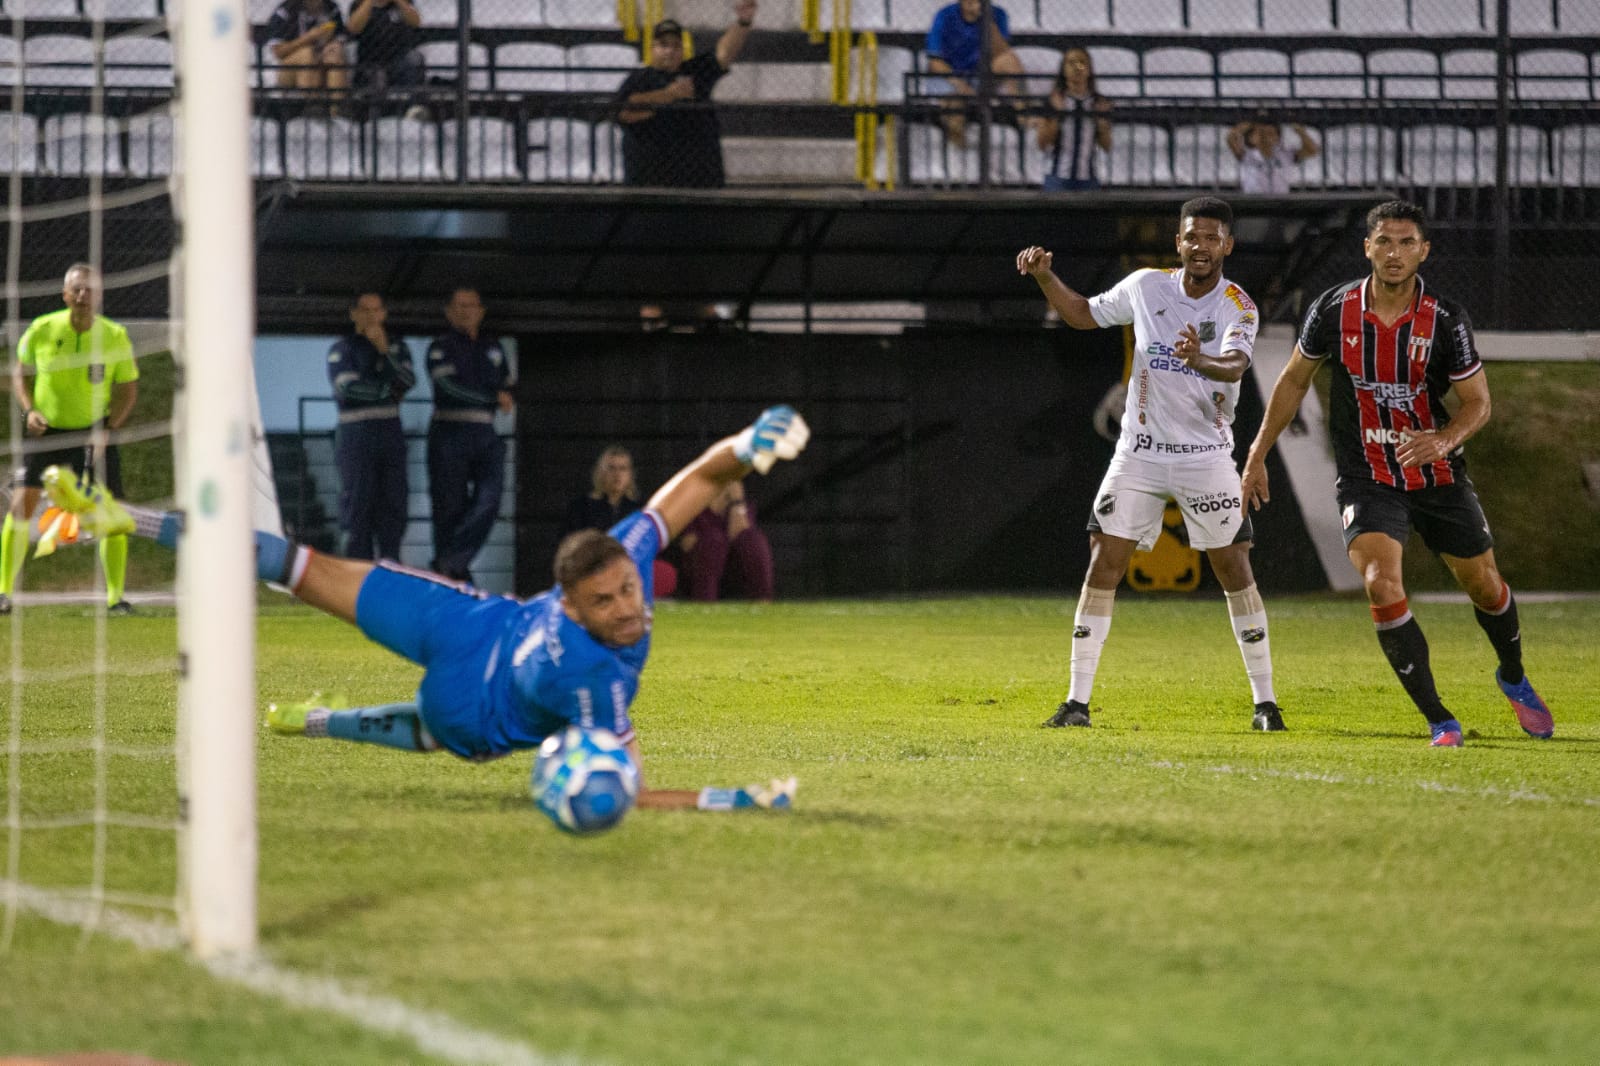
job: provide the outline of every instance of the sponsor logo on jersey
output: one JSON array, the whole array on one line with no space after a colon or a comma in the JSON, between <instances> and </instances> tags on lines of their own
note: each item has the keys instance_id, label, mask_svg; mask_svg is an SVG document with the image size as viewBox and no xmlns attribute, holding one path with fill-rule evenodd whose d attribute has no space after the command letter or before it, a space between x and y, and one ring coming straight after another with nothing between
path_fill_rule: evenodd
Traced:
<instances>
[{"instance_id":1,"label":"sponsor logo on jersey","mask_svg":"<svg viewBox=\"0 0 1600 1066\"><path fill-rule=\"evenodd\" d=\"M1355 387L1358 391L1368 393L1376 404L1388 407L1409 409L1426 386L1420 382L1415 385L1405 382L1383 382L1355 381Z\"/></svg>"},{"instance_id":2,"label":"sponsor logo on jersey","mask_svg":"<svg viewBox=\"0 0 1600 1066\"><path fill-rule=\"evenodd\" d=\"M1354 334L1346 334L1344 339L1347 346L1354 347L1360 343L1360 337Z\"/></svg>"},{"instance_id":3,"label":"sponsor logo on jersey","mask_svg":"<svg viewBox=\"0 0 1600 1066\"><path fill-rule=\"evenodd\" d=\"M1159 317L1164 316L1167 312L1167 308L1157 308L1153 313L1153 317Z\"/></svg>"},{"instance_id":4,"label":"sponsor logo on jersey","mask_svg":"<svg viewBox=\"0 0 1600 1066\"><path fill-rule=\"evenodd\" d=\"M1101 496L1096 504L1096 513L1102 515L1109 515L1114 512L1115 504L1115 495L1111 493L1106 493Z\"/></svg>"},{"instance_id":5,"label":"sponsor logo on jersey","mask_svg":"<svg viewBox=\"0 0 1600 1066\"><path fill-rule=\"evenodd\" d=\"M1134 453L1152 449L1153 445L1153 436L1147 433L1139 433L1135 435Z\"/></svg>"},{"instance_id":6,"label":"sponsor logo on jersey","mask_svg":"<svg viewBox=\"0 0 1600 1066\"><path fill-rule=\"evenodd\" d=\"M1081 639L1090 637L1091 633L1089 627L1082 625L1078 625L1074 627L1073 634L1074 639Z\"/></svg>"},{"instance_id":7,"label":"sponsor logo on jersey","mask_svg":"<svg viewBox=\"0 0 1600 1066\"><path fill-rule=\"evenodd\" d=\"M1343 508L1341 512L1341 518L1342 528L1349 529L1355 520L1355 506L1352 504Z\"/></svg>"},{"instance_id":8,"label":"sponsor logo on jersey","mask_svg":"<svg viewBox=\"0 0 1600 1066\"><path fill-rule=\"evenodd\" d=\"M1229 510L1234 510L1240 508L1240 498L1236 496L1229 496L1225 494L1209 494L1205 496L1186 498L1185 503L1190 510L1196 513L1210 513Z\"/></svg>"},{"instance_id":9,"label":"sponsor logo on jersey","mask_svg":"<svg viewBox=\"0 0 1600 1066\"><path fill-rule=\"evenodd\" d=\"M1364 430L1364 442L1388 445L1401 445L1413 437L1412 431L1378 427Z\"/></svg>"},{"instance_id":10,"label":"sponsor logo on jersey","mask_svg":"<svg viewBox=\"0 0 1600 1066\"><path fill-rule=\"evenodd\" d=\"M1258 643L1265 638L1266 632L1264 627L1250 627L1240 631L1240 638L1242 642L1251 644Z\"/></svg>"}]
</instances>

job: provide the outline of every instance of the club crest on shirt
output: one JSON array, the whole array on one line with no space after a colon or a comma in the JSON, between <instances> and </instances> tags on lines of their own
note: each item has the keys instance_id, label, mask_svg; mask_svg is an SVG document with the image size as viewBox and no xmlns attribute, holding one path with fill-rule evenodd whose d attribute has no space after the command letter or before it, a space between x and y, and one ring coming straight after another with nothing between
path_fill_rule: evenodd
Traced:
<instances>
[{"instance_id":1,"label":"club crest on shirt","mask_svg":"<svg viewBox=\"0 0 1600 1066\"><path fill-rule=\"evenodd\" d=\"M1343 508L1341 514L1342 527L1347 529L1351 526L1355 519L1355 506L1352 504Z\"/></svg>"},{"instance_id":2,"label":"club crest on shirt","mask_svg":"<svg viewBox=\"0 0 1600 1066\"><path fill-rule=\"evenodd\" d=\"M1431 351L1432 338L1413 334L1408 343L1408 360L1414 364L1422 364L1427 362Z\"/></svg>"},{"instance_id":3,"label":"club crest on shirt","mask_svg":"<svg viewBox=\"0 0 1600 1066\"><path fill-rule=\"evenodd\" d=\"M1198 325L1197 334L1201 343L1206 343L1214 340L1217 335L1217 325L1215 321L1203 321Z\"/></svg>"},{"instance_id":4,"label":"club crest on shirt","mask_svg":"<svg viewBox=\"0 0 1600 1066\"><path fill-rule=\"evenodd\" d=\"M1096 513L1102 515L1109 515L1114 512L1115 504L1115 495L1111 493L1106 493L1101 496L1096 504Z\"/></svg>"}]
</instances>

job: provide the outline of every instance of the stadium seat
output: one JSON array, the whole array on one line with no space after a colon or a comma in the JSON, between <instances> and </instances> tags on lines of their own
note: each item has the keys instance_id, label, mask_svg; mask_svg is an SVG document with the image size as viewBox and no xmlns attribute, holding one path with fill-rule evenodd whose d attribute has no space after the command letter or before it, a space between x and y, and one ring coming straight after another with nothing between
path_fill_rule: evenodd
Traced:
<instances>
[{"instance_id":1,"label":"stadium seat","mask_svg":"<svg viewBox=\"0 0 1600 1066\"><path fill-rule=\"evenodd\" d=\"M458 0L411 0L424 28L443 28L458 26L459 10ZM505 4L484 4L490 11L479 11L475 4L474 10L474 21L481 24L484 17ZM525 0L525 2L507 5L519 9L530 9L535 12L539 11L538 0Z\"/></svg>"},{"instance_id":2,"label":"stadium seat","mask_svg":"<svg viewBox=\"0 0 1600 1066\"><path fill-rule=\"evenodd\" d=\"M1189 29L1199 33L1221 35L1260 33L1261 29L1260 14L1257 0L1189 0Z\"/></svg>"},{"instance_id":3,"label":"stadium seat","mask_svg":"<svg viewBox=\"0 0 1600 1066\"><path fill-rule=\"evenodd\" d=\"M1336 126L1314 131L1321 144L1321 154L1306 163L1320 163L1322 182L1329 188L1361 188L1393 184L1396 178L1395 137L1393 131L1379 126L1362 124Z\"/></svg>"},{"instance_id":4,"label":"stadium seat","mask_svg":"<svg viewBox=\"0 0 1600 1066\"><path fill-rule=\"evenodd\" d=\"M129 174L138 177L158 177L170 175L173 165L173 122L170 110L163 108L131 116L126 122L128 145L127 169Z\"/></svg>"},{"instance_id":5,"label":"stadium seat","mask_svg":"<svg viewBox=\"0 0 1600 1066\"><path fill-rule=\"evenodd\" d=\"M124 20L131 21L152 20L159 17L156 0L83 0L83 8L86 17L98 20ZM180 0L171 0L175 9L178 5Z\"/></svg>"},{"instance_id":6,"label":"stadium seat","mask_svg":"<svg viewBox=\"0 0 1600 1066\"><path fill-rule=\"evenodd\" d=\"M935 14L954 0L888 0L888 28L905 32L926 34L932 24ZM860 5L864 12L867 5Z\"/></svg>"},{"instance_id":7,"label":"stadium seat","mask_svg":"<svg viewBox=\"0 0 1600 1066\"><path fill-rule=\"evenodd\" d=\"M1534 35L1553 34L1555 30L1553 5L1551 0L1509 0L1509 28L1513 35Z\"/></svg>"},{"instance_id":8,"label":"stadium seat","mask_svg":"<svg viewBox=\"0 0 1600 1066\"><path fill-rule=\"evenodd\" d=\"M253 116L251 122L251 158L252 174L259 178L274 179L282 177L281 128L277 120L263 116Z\"/></svg>"},{"instance_id":9,"label":"stadium seat","mask_svg":"<svg viewBox=\"0 0 1600 1066\"><path fill-rule=\"evenodd\" d=\"M121 148L120 123L106 116L81 113L71 113L47 117L42 125L43 171L58 175L83 176L94 174L117 176L125 172Z\"/></svg>"},{"instance_id":10,"label":"stadium seat","mask_svg":"<svg viewBox=\"0 0 1600 1066\"><path fill-rule=\"evenodd\" d=\"M509 120L494 117L474 116L468 119L467 156L467 180L472 181L516 181L522 178L516 157L516 137L514 127ZM443 155L443 170L447 180L456 180L457 120L451 119L441 123L440 132Z\"/></svg>"},{"instance_id":11,"label":"stadium seat","mask_svg":"<svg viewBox=\"0 0 1600 1066\"><path fill-rule=\"evenodd\" d=\"M1418 49L1381 49L1367 55L1368 90L1369 96L1390 99L1424 100L1440 98L1439 60L1436 54Z\"/></svg>"},{"instance_id":12,"label":"stadium seat","mask_svg":"<svg viewBox=\"0 0 1600 1066\"><path fill-rule=\"evenodd\" d=\"M1239 180L1238 162L1225 142L1230 127L1224 125L1205 124L1178 126L1172 134L1173 177L1178 185L1197 189L1213 189L1237 187Z\"/></svg>"},{"instance_id":13,"label":"stadium seat","mask_svg":"<svg viewBox=\"0 0 1600 1066\"><path fill-rule=\"evenodd\" d=\"M1094 45L1088 48L1095 74L1096 86L1100 94L1113 99L1136 98L1140 93L1139 68L1139 55L1131 49L1118 46Z\"/></svg>"},{"instance_id":14,"label":"stadium seat","mask_svg":"<svg viewBox=\"0 0 1600 1066\"><path fill-rule=\"evenodd\" d=\"M1379 36L1408 33L1407 14L1407 5L1389 0L1340 0L1337 6L1339 32L1346 35Z\"/></svg>"},{"instance_id":15,"label":"stadium seat","mask_svg":"<svg viewBox=\"0 0 1600 1066\"><path fill-rule=\"evenodd\" d=\"M978 183L980 177L981 160L976 129L969 127L967 147L948 145L942 126L934 123L905 123L904 130L905 173L910 184L940 186ZM1019 184L1023 182L1020 135L1014 127L993 126L991 132L989 181L994 184ZM883 179L884 159L880 151L879 176Z\"/></svg>"},{"instance_id":16,"label":"stadium seat","mask_svg":"<svg viewBox=\"0 0 1600 1066\"><path fill-rule=\"evenodd\" d=\"M1041 32L1053 33L1105 32L1111 28L1109 4L1104 0L1083 0L1079 2L1062 3L1057 0L1043 0L1040 6L1039 19Z\"/></svg>"},{"instance_id":17,"label":"stadium seat","mask_svg":"<svg viewBox=\"0 0 1600 1066\"><path fill-rule=\"evenodd\" d=\"M1567 35L1579 34L1600 36L1600 5L1591 0L1558 0L1558 16L1560 33Z\"/></svg>"},{"instance_id":18,"label":"stadium seat","mask_svg":"<svg viewBox=\"0 0 1600 1066\"><path fill-rule=\"evenodd\" d=\"M1544 132L1536 127L1512 123L1508 128L1508 180L1512 185L1527 187L1544 187L1554 184L1554 174L1551 166L1549 146ZM1479 184L1491 184L1495 181L1497 133L1494 127L1484 127L1476 130L1479 180Z\"/></svg>"},{"instance_id":19,"label":"stadium seat","mask_svg":"<svg viewBox=\"0 0 1600 1066\"><path fill-rule=\"evenodd\" d=\"M849 13L851 28L855 30L883 30L891 28L888 4L887 0L852 0ZM820 25L823 30L833 29L833 4L828 0L824 0L820 6ZM925 23L919 31L925 33L928 28ZM911 32L920 32L914 28Z\"/></svg>"},{"instance_id":20,"label":"stadium seat","mask_svg":"<svg viewBox=\"0 0 1600 1066\"><path fill-rule=\"evenodd\" d=\"M616 0L544 0L544 25L558 28L615 29L619 26ZM515 0L499 5L510 8L523 6ZM509 25L502 22L494 25Z\"/></svg>"},{"instance_id":21,"label":"stadium seat","mask_svg":"<svg viewBox=\"0 0 1600 1066\"><path fill-rule=\"evenodd\" d=\"M1196 48L1178 47L1159 47L1148 50L1144 56L1144 96L1149 97L1194 99L1214 97L1217 93L1212 54Z\"/></svg>"},{"instance_id":22,"label":"stadium seat","mask_svg":"<svg viewBox=\"0 0 1600 1066\"><path fill-rule=\"evenodd\" d=\"M1495 99L1497 90L1496 81L1497 72L1495 52L1486 49L1464 49L1445 53L1440 59L1443 76L1443 97L1448 100Z\"/></svg>"},{"instance_id":23,"label":"stadium seat","mask_svg":"<svg viewBox=\"0 0 1600 1066\"><path fill-rule=\"evenodd\" d=\"M1062 61L1062 51L1051 47L1034 45L1015 45L1012 50L1017 56L1026 75L1021 90L1025 96L1044 97L1051 92Z\"/></svg>"},{"instance_id":24,"label":"stadium seat","mask_svg":"<svg viewBox=\"0 0 1600 1066\"><path fill-rule=\"evenodd\" d=\"M915 70L916 53L908 48L890 45L878 47L876 94L878 103L902 103L906 93L905 76ZM858 65L861 61L862 51L858 47L855 51L855 60ZM852 86L856 84L853 79Z\"/></svg>"},{"instance_id":25,"label":"stadium seat","mask_svg":"<svg viewBox=\"0 0 1600 1066\"><path fill-rule=\"evenodd\" d=\"M596 139L597 129L589 123L569 118L557 117L533 120L527 128L528 146L527 179L534 182L580 183L609 182L617 179L620 161L620 154L610 150L611 146Z\"/></svg>"},{"instance_id":26,"label":"stadium seat","mask_svg":"<svg viewBox=\"0 0 1600 1066\"><path fill-rule=\"evenodd\" d=\"M0 112L0 173L13 173L32 174L37 171L39 143L37 120L31 114L6 112Z\"/></svg>"},{"instance_id":27,"label":"stadium seat","mask_svg":"<svg viewBox=\"0 0 1600 1066\"><path fill-rule=\"evenodd\" d=\"M1169 186L1173 184L1170 136L1166 128L1142 123L1124 123L1114 126L1106 184L1112 186Z\"/></svg>"},{"instance_id":28,"label":"stadium seat","mask_svg":"<svg viewBox=\"0 0 1600 1066\"><path fill-rule=\"evenodd\" d=\"M290 178L313 180L355 180L367 177L361 127L347 119L295 117L287 121L284 128L285 171Z\"/></svg>"},{"instance_id":29,"label":"stadium seat","mask_svg":"<svg viewBox=\"0 0 1600 1066\"><path fill-rule=\"evenodd\" d=\"M1472 129L1447 125L1425 124L1402 129L1400 140L1401 154L1400 181L1421 186L1470 186L1480 184L1484 177L1480 175L1477 138ZM1491 170L1487 180L1494 178Z\"/></svg>"},{"instance_id":30,"label":"stadium seat","mask_svg":"<svg viewBox=\"0 0 1600 1066\"><path fill-rule=\"evenodd\" d=\"M1473 0L1412 0L1412 28L1420 35L1441 35L1452 36L1477 34L1486 32L1493 26L1495 6L1492 0L1485 5Z\"/></svg>"},{"instance_id":31,"label":"stadium seat","mask_svg":"<svg viewBox=\"0 0 1600 1066\"><path fill-rule=\"evenodd\" d=\"M172 44L166 39L154 37L114 37L104 41L105 81L106 86L122 86L156 88L169 88L174 85Z\"/></svg>"},{"instance_id":32,"label":"stadium seat","mask_svg":"<svg viewBox=\"0 0 1600 1066\"><path fill-rule=\"evenodd\" d=\"M617 91L628 72L640 66L640 53L630 45L603 43L590 43L571 46L567 50L568 86L571 91L612 94Z\"/></svg>"},{"instance_id":33,"label":"stadium seat","mask_svg":"<svg viewBox=\"0 0 1600 1066\"><path fill-rule=\"evenodd\" d=\"M1327 34L1333 31L1332 6L1329 0L1263 0L1262 7L1263 29L1270 34L1299 34L1304 33Z\"/></svg>"},{"instance_id":34,"label":"stadium seat","mask_svg":"<svg viewBox=\"0 0 1600 1066\"><path fill-rule=\"evenodd\" d=\"M78 0L24 0L20 3L16 0L7 0L6 13L8 17L19 12L24 19L39 20L73 20L82 17Z\"/></svg>"},{"instance_id":35,"label":"stadium seat","mask_svg":"<svg viewBox=\"0 0 1600 1066\"><path fill-rule=\"evenodd\" d=\"M1555 171L1557 181L1562 185L1572 187L1600 188L1600 124L1585 124L1563 127L1556 131Z\"/></svg>"},{"instance_id":36,"label":"stadium seat","mask_svg":"<svg viewBox=\"0 0 1600 1066\"><path fill-rule=\"evenodd\" d=\"M95 56L92 42L86 37L57 34L43 34L26 38L23 43L23 56L26 66L23 79L28 87L91 87L94 83L94 68Z\"/></svg>"},{"instance_id":37,"label":"stadium seat","mask_svg":"<svg viewBox=\"0 0 1600 1066\"><path fill-rule=\"evenodd\" d=\"M453 80L459 76L459 42L437 40L422 43L418 49L424 60L428 76ZM473 90L488 90L490 80L488 48L483 44L471 41L468 51L468 87Z\"/></svg>"},{"instance_id":38,"label":"stadium seat","mask_svg":"<svg viewBox=\"0 0 1600 1066\"><path fill-rule=\"evenodd\" d=\"M18 65L20 61L20 48L16 40L9 36L0 36L0 87L7 87L15 85L19 72Z\"/></svg>"},{"instance_id":39,"label":"stadium seat","mask_svg":"<svg viewBox=\"0 0 1600 1066\"><path fill-rule=\"evenodd\" d=\"M1592 98L1590 63L1588 57L1580 52L1561 49L1536 49L1518 53L1514 56L1515 68L1515 96L1524 100L1588 100Z\"/></svg>"},{"instance_id":40,"label":"stadium seat","mask_svg":"<svg viewBox=\"0 0 1600 1066\"><path fill-rule=\"evenodd\" d=\"M494 54L493 87L500 90L543 92L564 92L567 88L566 62L567 58L566 49L555 43L522 41L502 44L497 47Z\"/></svg>"},{"instance_id":41,"label":"stadium seat","mask_svg":"<svg viewBox=\"0 0 1600 1066\"><path fill-rule=\"evenodd\" d=\"M253 25L262 26L269 22L276 9L283 0L248 0L247 13Z\"/></svg>"},{"instance_id":42,"label":"stadium seat","mask_svg":"<svg viewBox=\"0 0 1600 1066\"><path fill-rule=\"evenodd\" d=\"M438 126L433 121L420 121L394 116L383 116L371 124L373 152L373 176L379 181L414 181L429 182L442 180Z\"/></svg>"},{"instance_id":43,"label":"stadium seat","mask_svg":"<svg viewBox=\"0 0 1600 1066\"><path fill-rule=\"evenodd\" d=\"M1354 51L1318 48L1294 53L1291 59L1293 96L1299 98L1343 98L1360 99L1366 96L1365 65L1362 56Z\"/></svg>"},{"instance_id":44,"label":"stadium seat","mask_svg":"<svg viewBox=\"0 0 1600 1066\"><path fill-rule=\"evenodd\" d=\"M1117 0L1112 9L1112 22L1115 30L1124 33L1174 33L1184 30L1181 0Z\"/></svg>"},{"instance_id":45,"label":"stadium seat","mask_svg":"<svg viewBox=\"0 0 1600 1066\"><path fill-rule=\"evenodd\" d=\"M1229 97L1282 99L1291 96L1289 56L1283 52L1271 49L1244 48L1224 51L1218 57L1218 81L1220 96Z\"/></svg>"}]
</instances>

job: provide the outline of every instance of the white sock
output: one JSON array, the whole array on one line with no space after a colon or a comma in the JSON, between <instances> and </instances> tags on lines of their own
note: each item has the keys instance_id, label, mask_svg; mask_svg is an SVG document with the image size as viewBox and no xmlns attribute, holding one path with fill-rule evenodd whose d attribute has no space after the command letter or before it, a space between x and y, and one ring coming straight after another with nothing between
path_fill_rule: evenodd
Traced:
<instances>
[{"instance_id":1,"label":"white sock","mask_svg":"<svg viewBox=\"0 0 1600 1066\"><path fill-rule=\"evenodd\" d=\"M1070 662L1070 684L1068 700L1088 704L1090 699L1103 646L1109 633L1116 589L1103 590L1084 584L1075 614Z\"/></svg>"},{"instance_id":2,"label":"white sock","mask_svg":"<svg viewBox=\"0 0 1600 1066\"><path fill-rule=\"evenodd\" d=\"M1242 655L1254 703L1276 702L1273 685L1270 646L1265 608L1256 585L1252 584L1243 590L1225 593L1234 634Z\"/></svg>"}]
</instances>

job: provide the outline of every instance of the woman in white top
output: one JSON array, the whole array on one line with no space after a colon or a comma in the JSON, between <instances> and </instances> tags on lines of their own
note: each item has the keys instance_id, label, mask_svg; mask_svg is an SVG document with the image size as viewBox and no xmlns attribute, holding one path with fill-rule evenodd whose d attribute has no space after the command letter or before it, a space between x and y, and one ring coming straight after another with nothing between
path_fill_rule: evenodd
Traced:
<instances>
[{"instance_id":1,"label":"woman in white top","mask_svg":"<svg viewBox=\"0 0 1600 1066\"><path fill-rule=\"evenodd\" d=\"M1241 192L1282 196L1289 193L1294 172L1299 163L1317 155L1320 149L1313 135L1300 123L1291 124L1288 137L1277 123L1257 119L1240 122L1230 130L1227 136L1228 147L1239 162Z\"/></svg>"},{"instance_id":2,"label":"woman in white top","mask_svg":"<svg viewBox=\"0 0 1600 1066\"><path fill-rule=\"evenodd\" d=\"M1084 48L1072 48L1065 52L1049 101L1050 113L1035 126L1036 144L1043 154L1045 163L1043 185L1047 191L1100 189L1097 159L1098 151L1108 151L1111 146L1111 122L1104 115L1112 109L1111 102L1096 92L1091 58Z\"/></svg>"}]
</instances>

